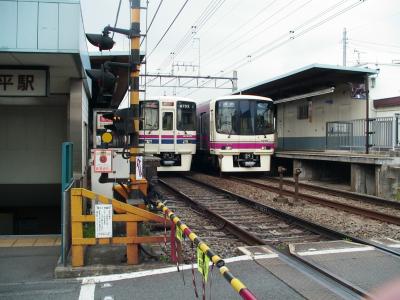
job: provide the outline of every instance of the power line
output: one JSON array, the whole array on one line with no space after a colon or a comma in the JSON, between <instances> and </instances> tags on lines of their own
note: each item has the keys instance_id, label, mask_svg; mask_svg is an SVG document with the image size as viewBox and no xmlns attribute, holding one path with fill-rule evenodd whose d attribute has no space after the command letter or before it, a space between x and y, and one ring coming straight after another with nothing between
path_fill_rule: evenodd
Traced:
<instances>
[{"instance_id":1,"label":"power line","mask_svg":"<svg viewBox=\"0 0 400 300\"><path fill-rule=\"evenodd\" d=\"M150 22L149 26L146 29L146 34L144 38L142 40L140 44L141 46L143 42L147 37L147 35L155 19L162 4L164 0L162 0L160 1L155 13L154 14L151 21Z\"/></svg>"},{"instance_id":2,"label":"power line","mask_svg":"<svg viewBox=\"0 0 400 300\"><path fill-rule=\"evenodd\" d=\"M208 62L210 63L216 60L220 57L225 55L233 51L237 51L238 48L245 46L247 42L253 39L261 34L265 34L265 30L269 30L278 24L286 19L291 15L297 12L302 8L311 2L313 0L309 0L296 7L284 16L277 20L266 28L265 29L261 28L261 31L252 35L248 36L245 40L237 40L226 45L223 47L229 49L224 52L218 51L219 55L215 56L210 60ZM267 17L266 16L266 21L259 23L244 34L242 34L239 38L246 36L248 33L253 32L255 28L259 28L260 25L268 22L273 17L292 4L292 3L297 0L293 0L287 4L276 11Z\"/></svg>"},{"instance_id":3,"label":"power line","mask_svg":"<svg viewBox=\"0 0 400 300\"><path fill-rule=\"evenodd\" d=\"M304 34L310 30L314 29L317 25L319 26L328 21L332 18L336 16L336 14L329 17L311 26L297 34L295 34L297 30L301 29L310 23L315 22L319 18L325 14L328 13L348 0L343 0L317 14L291 30L289 32L282 35L271 42L265 44L261 46L256 50L250 54L252 61L262 56L276 48L275 43L279 43L278 45L280 46ZM347 7L338 13L340 14L364 2L366 0L358 0L358 2ZM224 69L229 69L233 66L241 65L240 67L248 63L246 62L243 63L243 59L241 59ZM283 43L279 42L283 39ZM264 49L269 46L271 48Z\"/></svg>"},{"instance_id":4,"label":"power line","mask_svg":"<svg viewBox=\"0 0 400 300\"><path fill-rule=\"evenodd\" d=\"M117 11L116 19L115 22L114 27L118 26L117 25L118 20L120 11L121 4L122 0L120 0L119 3ZM115 33L113 30L112 37L113 38Z\"/></svg>"},{"instance_id":5,"label":"power line","mask_svg":"<svg viewBox=\"0 0 400 300\"><path fill-rule=\"evenodd\" d=\"M293 35L295 31L294 30L289 33L289 39L286 39L275 45L272 45L288 35L287 34L282 36L282 37L277 39L271 43L268 43L272 46L270 48L266 49L264 45L254 52L252 54L258 53L260 51L260 53L252 57L252 62L279 47L295 39L320 26L334 18L344 13L367 1L365 0L359 0L358 2L353 4L314 24L300 32L295 35ZM229 71L225 71L220 75L222 76L232 69L236 70L242 67L249 62L243 62L243 58L235 63L232 64L225 68L224 69ZM184 96L188 96L197 91L195 90L190 93ZM304 22L303 24L295 28L300 28L304 27ZM261 51L262 49L266 50L262 51ZM328 9L324 11L328 11Z\"/></svg>"},{"instance_id":6,"label":"power line","mask_svg":"<svg viewBox=\"0 0 400 300\"><path fill-rule=\"evenodd\" d=\"M383 47L392 48L400 48L400 45L387 44L381 43L372 42L366 41L355 39L349 39L349 40L357 43L366 44L374 45Z\"/></svg>"},{"instance_id":7,"label":"power line","mask_svg":"<svg viewBox=\"0 0 400 300\"><path fill-rule=\"evenodd\" d=\"M150 53L149 55L146 55L146 60L148 60L148 59L151 55L157 48L168 32L175 22L176 20L179 16L188 2L190 0L186 0L184 4L182 6L177 14L169 26L160 39L156 45Z\"/></svg>"},{"instance_id":8,"label":"power line","mask_svg":"<svg viewBox=\"0 0 400 300\"><path fill-rule=\"evenodd\" d=\"M170 52L174 54L174 57L181 53L181 52L190 41L194 32L198 33L207 22L216 12L223 4L226 0L212 0L203 11L198 18L191 27L181 39L177 44L173 50ZM167 56L162 63L159 68L161 70L168 66L171 60L171 56Z\"/></svg>"}]
</instances>

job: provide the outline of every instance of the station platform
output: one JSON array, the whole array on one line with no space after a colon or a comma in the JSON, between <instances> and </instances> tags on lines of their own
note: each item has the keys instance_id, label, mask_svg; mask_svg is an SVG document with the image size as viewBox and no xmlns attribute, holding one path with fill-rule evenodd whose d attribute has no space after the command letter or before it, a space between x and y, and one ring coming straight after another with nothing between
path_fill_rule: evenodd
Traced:
<instances>
[{"instance_id":1,"label":"station platform","mask_svg":"<svg viewBox=\"0 0 400 300\"><path fill-rule=\"evenodd\" d=\"M318 160L333 161L349 163L369 164L378 165L389 164L387 163L396 164L400 164L400 157L390 156L391 155L372 153L368 154L346 151L335 150L317 151L289 151L277 150L274 154L276 157L283 158L299 159L310 160Z\"/></svg>"},{"instance_id":2,"label":"station platform","mask_svg":"<svg viewBox=\"0 0 400 300\"><path fill-rule=\"evenodd\" d=\"M300 180L317 180L326 179L337 180L349 183L351 191L359 193L377 196L387 199L394 200L400 196L397 188L400 182L400 157L398 152L373 153L365 154L356 152L335 150L317 151L290 151L276 150L272 159L272 163L276 168L280 163L290 169L299 169L302 171L299 177Z\"/></svg>"},{"instance_id":3,"label":"station platform","mask_svg":"<svg viewBox=\"0 0 400 300\"><path fill-rule=\"evenodd\" d=\"M15 247L32 247L53 246L61 246L61 235L57 234L52 235L0 235L0 248Z\"/></svg>"}]
</instances>

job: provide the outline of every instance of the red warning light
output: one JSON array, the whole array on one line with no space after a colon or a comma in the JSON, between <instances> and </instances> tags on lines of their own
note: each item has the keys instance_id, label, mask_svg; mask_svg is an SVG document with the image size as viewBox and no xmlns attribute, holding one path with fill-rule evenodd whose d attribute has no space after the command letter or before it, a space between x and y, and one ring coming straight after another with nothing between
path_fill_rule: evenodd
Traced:
<instances>
[{"instance_id":1,"label":"red warning light","mask_svg":"<svg viewBox=\"0 0 400 300\"><path fill-rule=\"evenodd\" d=\"M107 162L107 156L105 155L101 155L99 159L101 163L103 163Z\"/></svg>"}]
</instances>

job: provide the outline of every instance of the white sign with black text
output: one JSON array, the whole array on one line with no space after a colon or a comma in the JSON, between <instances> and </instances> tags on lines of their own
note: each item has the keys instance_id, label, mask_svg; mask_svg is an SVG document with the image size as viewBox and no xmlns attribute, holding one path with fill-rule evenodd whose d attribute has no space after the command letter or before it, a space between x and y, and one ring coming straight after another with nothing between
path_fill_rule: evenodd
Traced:
<instances>
[{"instance_id":1,"label":"white sign with black text","mask_svg":"<svg viewBox=\"0 0 400 300\"><path fill-rule=\"evenodd\" d=\"M99 204L95 205L95 237L98 238L111 238L112 236L112 218L113 212L112 205L110 204Z\"/></svg>"},{"instance_id":2,"label":"white sign with black text","mask_svg":"<svg viewBox=\"0 0 400 300\"><path fill-rule=\"evenodd\" d=\"M41 69L4 69L0 68L0 97L5 96L14 96L18 97L35 96L47 96L47 70Z\"/></svg>"},{"instance_id":3,"label":"white sign with black text","mask_svg":"<svg viewBox=\"0 0 400 300\"><path fill-rule=\"evenodd\" d=\"M136 156L136 180L140 180L143 179L143 157L141 156Z\"/></svg>"}]
</instances>

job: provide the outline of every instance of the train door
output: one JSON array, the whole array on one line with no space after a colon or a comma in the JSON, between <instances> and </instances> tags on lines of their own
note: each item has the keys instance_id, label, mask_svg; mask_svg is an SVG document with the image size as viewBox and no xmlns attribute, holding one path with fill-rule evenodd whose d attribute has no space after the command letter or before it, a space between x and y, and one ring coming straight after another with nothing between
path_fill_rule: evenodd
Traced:
<instances>
[{"instance_id":1,"label":"train door","mask_svg":"<svg viewBox=\"0 0 400 300\"><path fill-rule=\"evenodd\" d=\"M174 119L176 118L175 113L173 109L167 109L163 108L161 111L162 126L161 137L161 146L162 152L175 152L176 139L175 132L176 128L175 127L176 120Z\"/></svg>"}]
</instances>

